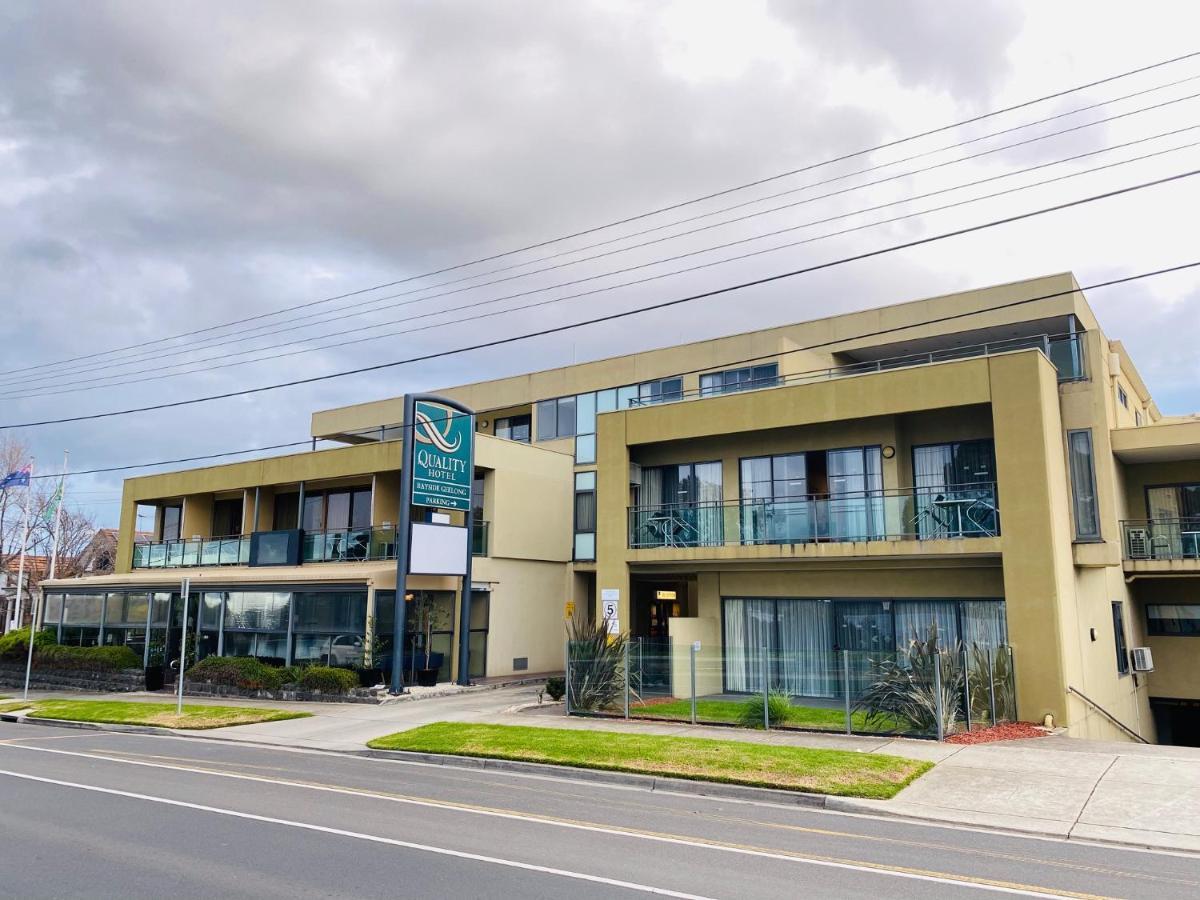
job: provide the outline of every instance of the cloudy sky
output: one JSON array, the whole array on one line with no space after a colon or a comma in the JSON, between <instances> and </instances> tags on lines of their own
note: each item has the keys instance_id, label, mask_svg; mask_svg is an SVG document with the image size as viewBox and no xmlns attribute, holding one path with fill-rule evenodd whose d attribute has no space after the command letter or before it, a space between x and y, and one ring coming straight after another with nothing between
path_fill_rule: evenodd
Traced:
<instances>
[{"instance_id":1,"label":"cloudy sky","mask_svg":"<svg viewBox=\"0 0 1200 900\"><path fill-rule=\"evenodd\" d=\"M1179 20L1181 5L1069 3L682 2L63 2L8 2L0 11L0 423L10 424L195 397L402 358L592 316L874 249L1200 167L1199 56L966 126L561 243L434 276L426 274L846 154L1199 49L1195 20ZM497 349L228 401L20 432L48 468L69 448L74 468L100 467L303 440L311 410L1064 270L1085 284L1200 258L1195 245L1200 177L666 311ZM1192 272L1089 295L1109 335L1125 340L1165 414L1193 412L1200 366L1200 276ZM116 524L120 476L76 478L71 488L103 524ZM391 281L395 286L227 327L213 327ZM674 275L666 273L781 245L779 249ZM529 304L587 291L591 294L529 309Z\"/></svg>"}]
</instances>

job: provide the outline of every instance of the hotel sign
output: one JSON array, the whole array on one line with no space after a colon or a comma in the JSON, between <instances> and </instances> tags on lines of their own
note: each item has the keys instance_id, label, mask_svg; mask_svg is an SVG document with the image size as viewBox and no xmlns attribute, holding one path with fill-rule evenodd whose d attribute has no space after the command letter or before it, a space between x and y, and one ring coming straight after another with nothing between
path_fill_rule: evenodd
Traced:
<instances>
[{"instance_id":1,"label":"hotel sign","mask_svg":"<svg viewBox=\"0 0 1200 900\"><path fill-rule=\"evenodd\" d=\"M423 506L466 511L470 509L473 477L473 416L435 402L417 400L414 405L412 476L412 504Z\"/></svg>"}]
</instances>

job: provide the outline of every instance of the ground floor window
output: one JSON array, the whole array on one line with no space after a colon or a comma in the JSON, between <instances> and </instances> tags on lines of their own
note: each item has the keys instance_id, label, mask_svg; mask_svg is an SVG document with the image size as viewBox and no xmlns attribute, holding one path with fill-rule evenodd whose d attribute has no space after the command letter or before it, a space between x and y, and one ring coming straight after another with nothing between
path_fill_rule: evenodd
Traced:
<instances>
[{"instance_id":1,"label":"ground floor window","mask_svg":"<svg viewBox=\"0 0 1200 900\"><path fill-rule=\"evenodd\" d=\"M764 680L795 696L831 697L838 693L844 675L839 651L850 651L851 679L857 683L867 678L871 653L903 651L913 639L928 640L935 627L939 645L952 648L959 642L997 648L1008 641L1004 602L1000 600L922 599L886 600L773 598L722 598L725 691L738 692L759 692Z\"/></svg>"}]
</instances>

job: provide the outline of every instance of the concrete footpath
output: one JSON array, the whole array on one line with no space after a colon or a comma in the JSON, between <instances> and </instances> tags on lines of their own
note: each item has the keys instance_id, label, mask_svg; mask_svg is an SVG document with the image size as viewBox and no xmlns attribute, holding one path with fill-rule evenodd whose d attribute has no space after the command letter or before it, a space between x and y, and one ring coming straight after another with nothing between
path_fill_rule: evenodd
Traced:
<instances>
[{"instance_id":1,"label":"concrete footpath","mask_svg":"<svg viewBox=\"0 0 1200 900\"><path fill-rule=\"evenodd\" d=\"M918 740L628 721L563 716L561 704L537 705L537 688L523 686L474 691L378 706L303 702L286 706L314 714L309 718L234 727L200 733L204 738L329 751L361 751L369 739L441 720L697 737L892 755L934 762L936 767L888 801L831 799L830 808L1084 840L1093 840L1200 853L1200 749L1086 741L1058 736L964 747ZM74 695L39 693L31 697L163 701L162 694ZM280 706L258 701L213 701L188 698L192 702L255 706Z\"/></svg>"}]
</instances>

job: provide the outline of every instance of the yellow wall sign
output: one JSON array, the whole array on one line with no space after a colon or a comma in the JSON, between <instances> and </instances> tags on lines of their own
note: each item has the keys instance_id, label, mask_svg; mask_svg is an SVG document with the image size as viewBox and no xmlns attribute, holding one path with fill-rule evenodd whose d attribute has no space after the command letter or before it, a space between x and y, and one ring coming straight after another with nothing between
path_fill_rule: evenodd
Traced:
<instances>
[{"instance_id":1,"label":"yellow wall sign","mask_svg":"<svg viewBox=\"0 0 1200 900\"><path fill-rule=\"evenodd\" d=\"M573 619L575 615L575 601L571 600L567 600L564 605L564 619Z\"/></svg>"}]
</instances>

